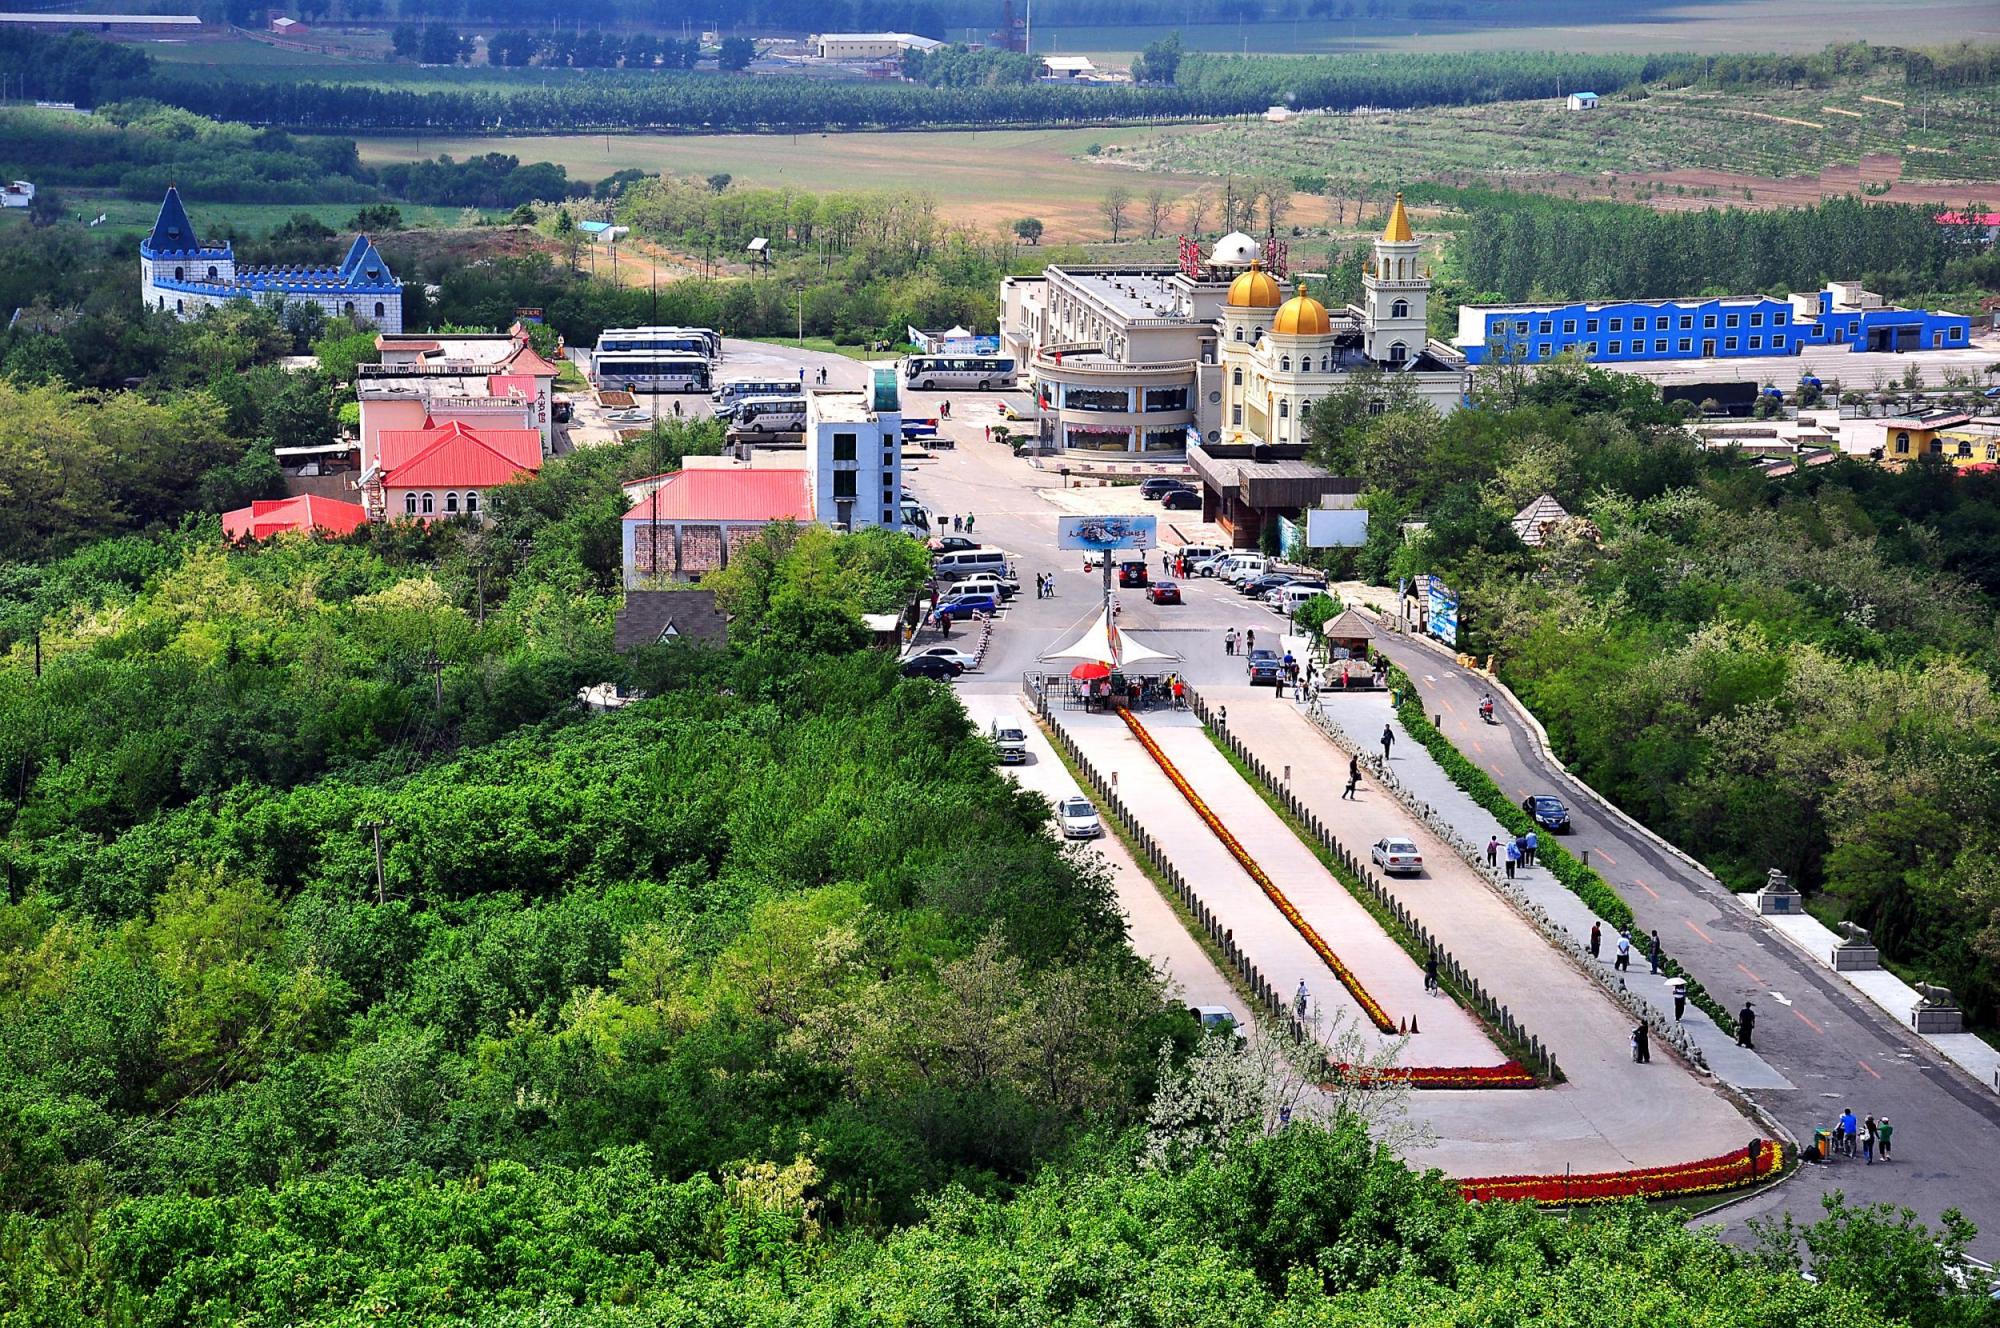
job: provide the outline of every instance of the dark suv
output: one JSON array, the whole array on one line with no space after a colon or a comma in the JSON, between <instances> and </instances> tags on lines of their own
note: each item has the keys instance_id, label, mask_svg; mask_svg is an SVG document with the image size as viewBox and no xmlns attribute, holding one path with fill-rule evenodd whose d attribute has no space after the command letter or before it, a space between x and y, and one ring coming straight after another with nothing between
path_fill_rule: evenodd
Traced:
<instances>
[{"instance_id":1,"label":"dark suv","mask_svg":"<svg viewBox=\"0 0 2000 1328\"><path fill-rule=\"evenodd\" d=\"M1149 584L1148 567L1146 563L1134 560L1120 563L1117 569L1117 584L1124 588L1143 588Z\"/></svg>"},{"instance_id":2,"label":"dark suv","mask_svg":"<svg viewBox=\"0 0 2000 1328\"><path fill-rule=\"evenodd\" d=\"M1267 682L1274 686L1278 685L1281 679L1281 660L1277 652L1267 649L1252 649L1247 658L1246 671L1249 683L1253 686Z\"/></svg>"},{"instance_id":3,"label":"dark suv","mask_svg":"<svg viewBox=\"0 0 2000 1328\"><path fill-rule=\"evenodd\" d=\"M1192 491L1191 486L1182 480L1165 477L1153 477L1143 481L1140 486L1140 493L1143 498L1154 501L1164 498L1167 493L1178 491Z\"/></svg>"}]
</instances>

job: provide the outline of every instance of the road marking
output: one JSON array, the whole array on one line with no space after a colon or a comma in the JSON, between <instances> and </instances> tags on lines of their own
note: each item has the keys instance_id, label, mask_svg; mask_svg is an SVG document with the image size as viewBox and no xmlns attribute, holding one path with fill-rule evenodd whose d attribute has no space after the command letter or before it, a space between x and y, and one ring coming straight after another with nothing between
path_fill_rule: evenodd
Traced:
<instances>
[{"instance_id":1,"label":"road marking","mask_svg":"<svg viewBox=\"0 0 2000 1328\"><path fill-rule=\"evenodd\" d=\"M1423 679L1428 683L1436 683L1438 680L1435 675L1426 674Z\"/></svg>"},{"instance_id":2,"label":"road marking","mask_svg":"<svg viewBox=\"0 0 2000 1328\"><path fill-rule=\"evenodd\" d=\"M1778 1003L1790 1008L1793 1004L1792 1000L1784 995L1783 993L1773 989L1766 992L1767 996Z\"/></svg>"},{"instance_id":3,"label":"road marking","mask_svg":"<svg viewBox=\"0 0 2000 1328\"><path fill-rule=\"evenodd\" d=\"M1439 702L1445 711L1449 712L1455 715L1455 709L1447 699L1440 698Z\"/></svg>"},{"instance_id":4,"label":"road marking","mask_svg":"<svg viewBox=\"0 0 2000 1328\"><path fill-rule=\"evenodd\" d=\"M1793 1013L1803 1021L1817 1033L1824 1035L1824 1030L1801 1011L1794 1008Z\"/></svg>"},{"instance_id":5,"label":"road marking","mask_svg":"<svg viewBox=\"0 0 2000 1328\"><path fill-rule=\"evenodd\" d=\"M1707 943L1712 945L1715 942L1700 927L1691 920L1684 919L1685 924Z\"/></svg>"},{"instance_id":6,"label":"road marking","mask_svg":"<svg viewBox=\"0 0 2000 1328\"><path fill-rule=\"evenodd\" d=\"M1591 850L1598 854L1605 862L1614 867L1618 865L1615 859L1611 855L1600 848Z\"/></svg>"},{"instance_id":7,"label":"road marking","mask_svg":"<svg viewBox=\"0 0 2000 1328\"><path fill-rule=\"evenodd\" d=\"M1477 740L1473 740L1472 745L1475 751L1483 756L1483 748Z\"/></svg>"},{"instance_id":8,"label":"road marking","mask_svg":"<svg viewBox=\"0 0 2000 1328\"><path fill-rule=\"evenodd\" d=\"M1442 676L1446 678L1454 678L1458 676L1455 672L1447 671Z\"/></svg>"},{"instance_id":9,"label":"road marking","mask_svg":"<svg viewBox=\"0 0 2000 1328\"><path fill-rule=\"evenodd\" d=\"M1644 890L1654 899L1658 900L1660 897L1657 892L1643 882L1635 879L1634 883Z\"/></svg>"},{"instance_id":10,"label":"road marking","mask_svg":"<svg viewBox=\"0 0 2000 1328\"><path fill-rule=\"evenodd\" d=\"M1743 964L1739 962L1736 966L1756 983L1761 986L1765 985L1764 980Z\"/></svg>"},{"instance_id":11,"label":"road marking","mask_svg":"<svg viewBox=\"0 0 2000 1328\"><path fill-rule=\"evenodd\" d=\"M1879 1081L1883 1077L1864 1059L1860 1059L1856 1062L1872 1076Z\"/></svg>"}]
</instances>

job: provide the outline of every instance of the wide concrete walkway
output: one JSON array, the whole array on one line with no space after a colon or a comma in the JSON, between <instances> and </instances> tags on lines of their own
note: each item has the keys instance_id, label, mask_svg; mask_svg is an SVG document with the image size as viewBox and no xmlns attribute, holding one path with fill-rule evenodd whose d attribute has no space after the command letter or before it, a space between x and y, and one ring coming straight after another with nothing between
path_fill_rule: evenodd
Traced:
<instances>
[{"instance_id":1,"label":"wide concrete walkway","mask_svg":"<svg viewBox=\"0 0 2000 1328\"><path fill-rule=\"evenodd\" d=\"M1426 860L1425 876L1384 880L1391 892L1448 951L1552 1051L1568 1082L1553 1088L1517 1093L1418 1093L1411 1110L1434 1128L1441 1142L1413 1160L1459 1169L1560 1172L1566 1164L1583 1171L1661 1164L1721 1154L1765 1132L1657 1040L1649 1066L1631 1062L1631 1018L1452 849L1367 776L1354 800L1343 800L1347 757L1292 704L1274 699L1269 690L1210 685L1201 690L1210 703L1227 705L1229 730L1274 770L1292 766L1292 787L1303 804L1352 851L1363 854L1376 839L1394 835L1414 839ZM1399 777L1420 764L1444 774L1414 742L1394 748ZM1349 696L1341 704L1372 703L1386 712L1386 698Z\"/></svg>"},{"instance_id":2,"label":"wide concrete walkway","mask_svg":"<svg viewBox=\"0 0 2000 1328\"><path fill-rule=\"evenodd\" d=\"M1191 713L1154 712L1141 720L1171 761L1375 1000L1398 1024L1417 1012L1422 1032L1408 1040L1397 1063L1431 1067L1483 1067L1503 1064L1508 1058L1462 1008L1424 995L1422 970L1373 920L1216 750ZM1100 770L1118 772L1120 794L1178 869L1197 883L1204 901L1233 930L1235 942L1288 998L1304 979L1313 1012L1327 1015L1323 1032L1360 1028L1378 1053L1401 1039L1378 1032L1344 986L1193 809L1118 716L1070 712L1055 716L1078 747Z\"/></svg>"}]
</instances>

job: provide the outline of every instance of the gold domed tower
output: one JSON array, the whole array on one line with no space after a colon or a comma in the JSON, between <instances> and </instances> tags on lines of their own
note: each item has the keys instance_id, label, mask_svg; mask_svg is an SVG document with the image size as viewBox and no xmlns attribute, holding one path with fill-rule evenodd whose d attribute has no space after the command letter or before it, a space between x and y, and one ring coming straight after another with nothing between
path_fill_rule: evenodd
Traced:
<instances>
[{"instance_id":1,"label":"gold domed tower","mask_svg":"<svg viewBox=\"0 0 2000 1328\"><path fill-rule=\"evenodd\" d=\"M1253 260L1249 269L1235 278L1228 291L1226 302L1230 308L1276 309L1283 302L1283 291L1276 279L1262 269L1261 263Z\"/></svg>"},{"instance_id":2,"label":"gold domed tower","mask_svg":"<svg viewBox=\"0 0 2000 1328\"><path fill-rule=\"evenodd\" d=\"M1302 281L1296 294L1280 306L1273 319L1271 330L1273 335L1308 337L1327 336L1331 331L1331 321L1325 306L1309 295Z\"/></svg>"}]
</instances>

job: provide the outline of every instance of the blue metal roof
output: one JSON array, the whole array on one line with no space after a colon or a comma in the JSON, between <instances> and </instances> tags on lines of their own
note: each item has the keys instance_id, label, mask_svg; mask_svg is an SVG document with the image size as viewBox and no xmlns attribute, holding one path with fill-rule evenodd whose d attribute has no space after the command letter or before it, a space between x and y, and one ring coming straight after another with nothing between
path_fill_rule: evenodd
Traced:
<instances>
[{"instance_id":1,"label":"blue metal roof","mask_svg":"<svg viewBox=\"0 0 2000 1328\"><path fill-rule=\"evenodd\" d=\"M228 257L232 251L229 245L203 247L181 200L176 187L170 186L163 200L153 229L141 244L142 254L148 258L171 256Z\"/></svg>"},{"instance_id":2,"label":"blue metal roof","mask_svg":"<svg viewBox=\"0 0 2000 1328\"><path fill-rule=\"evenodd\" d=\"M155 286L192 294L228 297L263 294L330 295L397 295L403 287L366 234L356 236L339 266L271 265L238 268L232 281L174 279L156 275ZM168 189L153 230L141 244L142 256L149 259L233 259L232 246L202 246L175 186Z\"/></svg>"}]
</instances>

